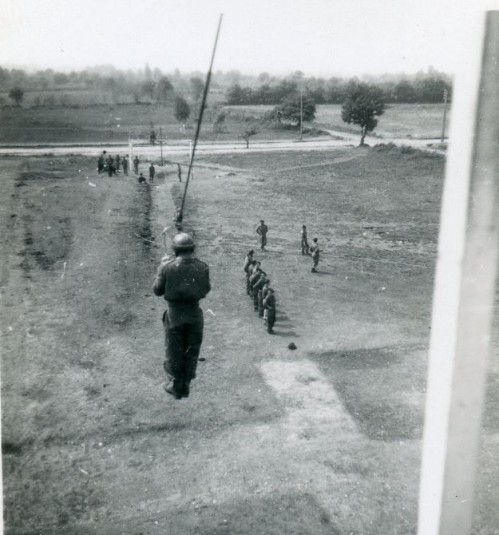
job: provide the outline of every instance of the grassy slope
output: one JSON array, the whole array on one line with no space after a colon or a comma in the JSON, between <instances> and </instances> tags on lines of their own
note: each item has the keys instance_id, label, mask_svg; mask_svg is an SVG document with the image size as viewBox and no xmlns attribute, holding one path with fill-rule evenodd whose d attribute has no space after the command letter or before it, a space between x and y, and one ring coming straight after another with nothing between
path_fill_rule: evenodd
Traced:
<instances>
[{"instance_id":1,"label":"grassy slope","mask_svg":"<svg viewBox=\"0 0 499 535\"><path fill-rule=\"evenodd\" d=\"M161 126L163 135L170 140L181 139L191 139L194 133L192 116L188 123L185 135L173 117L172 108L143 105L105 105L80 108L4 108L0 110L0 143L15 143L74 142L82 143L97 142L127 142L129 133L132 138L148 138L151 122L154 126L158 135ZM389 107L386 112L379 120L379 125L375 132L382 136L438 137L441 131L442 107L438 105L398 105ZM210 140L227 140L239 138L247 126L259 122L262 115L272 106L228 106L224 131L216 134L213 129L213 122L218 112L213 108L207 108L201 139ZM317 109L316 123L318 127L357 132L356 128L341 122L340 106L320 105ZM297 139L299 135L298 129L284 130L269 129L259 125L260 131L253 139Z\"/></svg>"}]
</instances>

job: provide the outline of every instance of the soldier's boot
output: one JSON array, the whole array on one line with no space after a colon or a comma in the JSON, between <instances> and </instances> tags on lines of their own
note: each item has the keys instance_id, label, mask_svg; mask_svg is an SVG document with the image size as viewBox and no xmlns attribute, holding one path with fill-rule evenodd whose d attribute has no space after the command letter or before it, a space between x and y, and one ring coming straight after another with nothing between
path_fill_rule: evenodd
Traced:
<instances>
[{"instance_id":1,"label":"soldier's boot","mask_svg":"<svg viewBox=\"0 0 499 535\"><path fill-rule=\"evenodd\" d=\"M317 273L317 271L314 266L311 270L312 273Z\"/></svg>"},{"instance_id":2,"label":"soldier's boot","mask_svg":"<svg viewBox=\"0 0 499 535\"><path fill-rule=\"evenodd\" d=\"M180 392L182 397L186 398L189 397L190 391L190 381L185 381Z\"/></svg>"},{"instance_id":3,"label":"soldier's boot","mask_svg":"<svg viewBox=\"0 0 499 535\"><path fill-rule=\"evenodd\" d=\"M176 379L174 380L169 382L168 384L164 385L164 389L166 393L173 396L177 400L182 398L181 387L178 380Z\"/></svg>"}]
</instances>

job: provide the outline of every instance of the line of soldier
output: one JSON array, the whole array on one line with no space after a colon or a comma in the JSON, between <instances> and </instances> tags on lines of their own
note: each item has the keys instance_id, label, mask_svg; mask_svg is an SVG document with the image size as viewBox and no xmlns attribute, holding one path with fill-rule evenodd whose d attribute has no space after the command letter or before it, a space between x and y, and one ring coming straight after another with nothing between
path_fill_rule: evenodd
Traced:
<instances>
[{"instance_id":1,"label":"line of soldier","mask_svg":"<svg viewBox=\"0 0 499 535\"><path fill-rule=\"evenodd\" d=\"M273 327L275 323L276 315L276 299L274 290L270 285L270 281L261 267L261 262L254 258L254 251L250 250L246 256L243 269L246 274L246 291L253 301L254 309L258 312L258 316L264 319L268 334L275 334Z\"/></svg>"},{"instance_id":2,"label":"line of soldier","mask_svg":"<svg viewBox=\"0 0 499 535\"><path fill-rule=\"evenodd\" d=\"M105 150L99 155L97 162L97 170L98 174L107 172L108 176L118 175L122 167L124 175L128 175L128 171L130 166L127 154L122 159L118 154L114 157ZM140 161L137 155L133 160L133 166L135 174L139 175L139 165Z\"/></svg>"}]
</instances>

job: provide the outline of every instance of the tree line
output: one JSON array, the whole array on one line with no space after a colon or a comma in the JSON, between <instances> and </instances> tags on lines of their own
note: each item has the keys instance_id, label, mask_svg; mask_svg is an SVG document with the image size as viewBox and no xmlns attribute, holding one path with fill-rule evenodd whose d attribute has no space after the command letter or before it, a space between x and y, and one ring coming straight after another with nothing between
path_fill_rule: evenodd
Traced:
<instances>
[{"instance_id":1,"label":"tree line","mask_svg":"<svg viewBox=\"0 0 499 535\"><path fill-rule=\"evenodd\" d=\"M226 92L226 103L232 105L277 105L301 92L317 104L342 104L355 86L362 82L377 86L381 92L384 103L441 103L445 89L450 97L452 86L451 77L429 68L428 72L422 72L412 76L401 76L369 77L362 81L357 78L344 79L335 77L327 80L319 78L306 78L298 75L272 82L267 81L256 87L242 86L237 83L232 85Z\"/></svg>"}]
</instances>

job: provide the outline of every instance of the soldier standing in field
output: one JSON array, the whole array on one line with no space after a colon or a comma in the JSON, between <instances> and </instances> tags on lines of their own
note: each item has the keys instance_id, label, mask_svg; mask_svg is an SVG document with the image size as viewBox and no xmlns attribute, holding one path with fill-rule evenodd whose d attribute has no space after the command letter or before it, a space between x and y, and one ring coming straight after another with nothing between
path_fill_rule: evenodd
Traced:
<instances>
[{"instance_id":1,"label":"soldier standing in field","mask_svg":"<svg viewBox=\"0 0 499 535\"><path fill-rule=\"evenodd\" d=\"M168 303L168 307L163 316L166 352L165 356L164 367L169 382L164 386L165 391L176 399L188 397L190 392L190 382L195 378L198 359L203 337L204 322L203 314L198 302L207 295L211 289L208 266L194 256L195 244L191 236L186 233L179 233L173 238L172 247L176 257L170 260L164 256L157 272L153 287L155 295L164 297Z\"/></svg>"},{"instance_id":2,"label":"soldier standing in field","mask_svg":"<svg viewBox=\"0 0 499 535\"><path fill-rule=\"evenodd\" d=\"M134 170L135 174L138 174L139 170L139 166L140 160L139 161L138 156L136 156L133 161L134 166Z\"/></svg>"},{"instance_id":3,"label":"soldier standing in field","mask_svg":"<svg viewBox=\"0 0 499 535\"><path fill-rule=\"evenodd\" d=\"M276 313L276 300L273 288L272 290L269 286L267 295L264 300L263 304L265 311L266 320L267 328L267 332L270 334L275 334L273 327L275 323Z\"/></svg>"},{"instance_id":4,"label":"soldier standing in field","mask_svg":"<svg viewBox=\"0 0 499 535\"><path fill-rule=\"evenodd\" d=\"M125 155L123 159L122 164L124 175L128 175L128 156Z\"/></svg>"},{"instance_id":5,"label":"soldier standing in field","mask_svg":"<svg viewBox=\"0 0 499 535\"><path fill-rule=\"evenodd\" d=\"M246 274L246 290L248 295L251 295L251 282L250 280L253 274L256 272L257 268L261 265L259 261L254 260L249 266L247 271Z\"/></svg>"},{"instance_id":6,"label":"soldier standing in field","mask_svg":"<svg viewBox=\"0 0 499 535\"><path fill-rule=\"evenodd\" d=\"M97 170L99 174L103 172L104 171L105 161L105 151L102 151L104 152L100 154L98 158L97 165Z\"/></svg>"},{"instance_id":7,"label":"soldier standing in field","mask_svg":"<svg viewBox=\"0 0 499 535\"><path fill-rule=\"evenodd\" d=\"M307 232L306 225L302 225L301 236L301 251L302 255L310 255L309 248L309 246L307 236Z\"/></svg>"},{"instance_id":8,"label":"soldier standing in field","mask_svg":"<svg viewBox=\"0 0 499 535\"><path fill-rule=\"evenodd\" d=\"M119 173L120 171L120 167L121 159L119 155L116 155L115 160L115 164L116 172Z\"/></svg>"},{"instance_id":9,"label":"soldier standing in field","mask_svg":"<svg viewBox=\"0 0 499 535\"><path fill-rule=\"evenodd\" d=\"M260 266L260 263L257 262L256 266L254 268L252 273L249 278L249 294L254 303L255 310L257 310L257 295L254 291L254 285L260 278L264 274Z\"/></svg>"},{"instance_id":10,"label":"soldier standing in field","mask_svg":"<svg viewBox=\"0 0 499 535\"><path fill-rule=\"evenodd\" d=\"M257 297L258 309L258 316L262 318L264 317L264 308L263 303L264 297L263 293L265 288L267 287L266 294L268 293L268 287L271 281L265 276L259 280L257 285L258 293Z\"/></svg>"},{"instance_id":11,"label":"soldier standing in field","mask_svg":"<svg viewBox=\"0 0 499 535\"><path fill-rule=\"evenodd\" d=\"M182 171L181 166L178 162L177 165L177 170L179 182L182 182Z\"/></svg>"},{"instance_id":12,"label":"soldier standing in field","mask_svg":"<svg viewBox=\"0 0 499 535\"><path fill-rule=\"evenodd\" d=\"M260 223L256 230L256 232L261 238L261 251L265 250L265 247L267 243L267 237L268 227L264 222L264 220L260 220Z\"/></svg>"},{"instance_id":13,"label":"soldier standing in field","mask_svg":"<svg viewBox=\"0 0 499 535\"><path fill-rule=\"evenodd\" d=\"M246 274L247 274L250 267L255 261L254 256L253 258L254 252L254 250L250 250L246 256L245 259L245 261L243 269Z\"/></svg>"},{"instance_id":14,"label":"soldier standing in field","mask_svg":"<svg viewBox=\"0 0 499 535\"><path fill-rule=\"evenodd\" d=\"M319 261L319 256L320 251L318 242L318 238L314 238L312 246L310 248L310 253L312 257L313 261L313 266L311 270L312 273L317 273L317 268Z\"/></svg>"},{"instance_id":15,"label":"soldier standing in field","mask_svg":"<svg viewBox=\"0 0 499 535\"><path fill-rule=\"evenodd\" d=\"M110 154L107 160L107 164L108 176L110 177L114 174L116 174L116 170L114 160Z\"/></svg>"},{"instance_id":16,"label":"soldier standing in field","mask_svg":"<svg viewBox=\"0 0 499 535\"><path fill-rule=\"evenodd\" d=\"M152 162L151 163L149 167L149 181L152 182L154 181L155 172L155 168Z\"/></svg>"}]
</instances>

